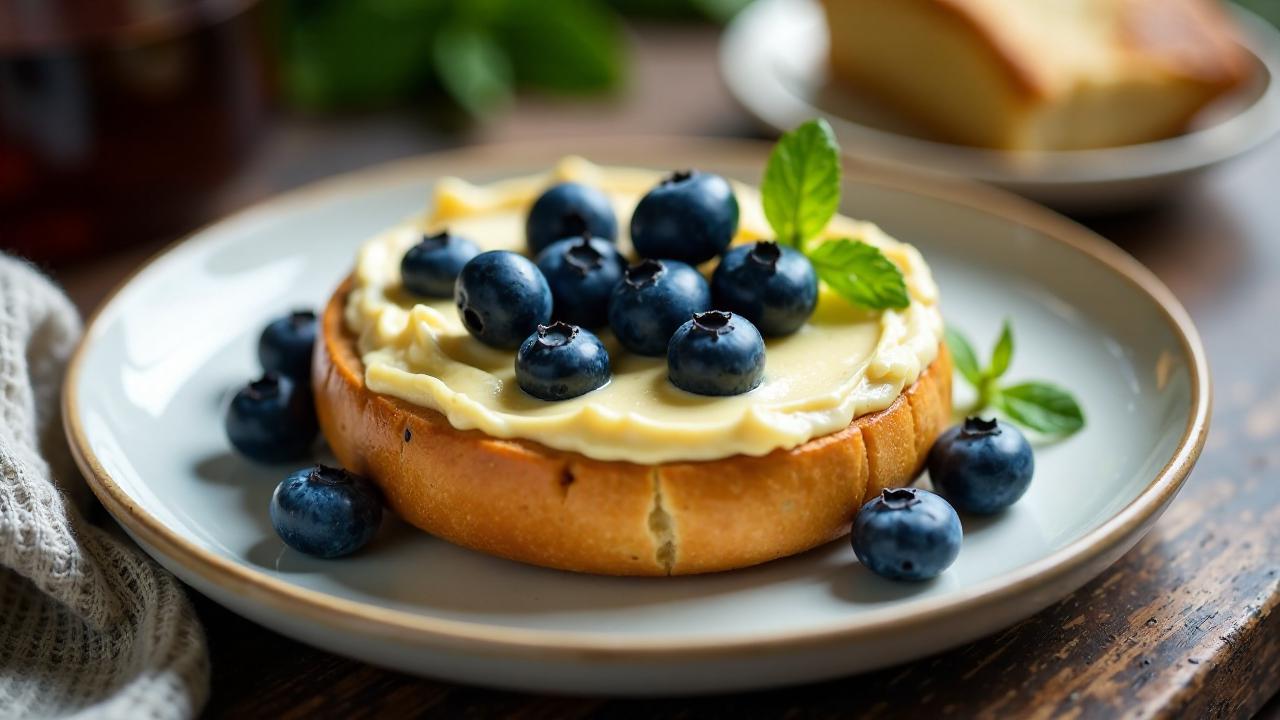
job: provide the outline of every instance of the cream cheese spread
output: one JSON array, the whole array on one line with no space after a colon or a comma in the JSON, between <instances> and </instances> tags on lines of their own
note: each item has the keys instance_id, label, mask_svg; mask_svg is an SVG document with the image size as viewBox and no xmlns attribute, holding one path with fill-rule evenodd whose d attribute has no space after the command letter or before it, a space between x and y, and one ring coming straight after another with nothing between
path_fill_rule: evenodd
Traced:
<instances>
[{"instance_id":1,"label":"cream cheese spread","mask_svg":"<svg viewBox=\"0 0 1280 720\"><path fill-rule=\"evenodd\" d=\"M943 332L937 288L919 251L886 235L875 225L836 216L822 237L849 237L877 246L903 271L912 303L902 310L869 311L858 309L824 288L813 316L795 335L767 340L765 379L757 389L735 397L705 397L684 392L667 381L665 357L642 357L626 352L605 328L598 331L612 358L613 379L600 389L566 401L546 402L525 394L514 381L514 352L495 350L472 339L463 326L451 299L423 299L402 290L399 269L402 254L426 233L446 228L486 249L524 250L524 220L528 208L540 193L555 182L571 180L598 187L612 197L619 223L621 248L631 253L626 231L633 206L662 176L656 171L596 166L580 158L568 157L548 173L477 186L451 177L436 184L431 210L367 240L359 251L344 320L357 337L368 388L442 413L454 428L481 431L496 438L529 440L596 459L650 464L718 459L740 454L759 456L841 430L855 418L888 407L936 357ZM733 183L740 207L740 227L734 242L748 242L771 237L755 188Z\"/></svg>"}]
</instances>

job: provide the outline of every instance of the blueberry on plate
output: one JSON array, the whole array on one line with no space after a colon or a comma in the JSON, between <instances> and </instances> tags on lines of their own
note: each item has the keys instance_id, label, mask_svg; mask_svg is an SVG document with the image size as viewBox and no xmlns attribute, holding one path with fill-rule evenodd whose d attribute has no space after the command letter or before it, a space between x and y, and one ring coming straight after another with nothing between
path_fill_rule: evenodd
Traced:
<instances>
[{"instance_id":1,"label":"blueberry on plate","mask_svg":"<svg viewBox=\"0 0 1280 720\"><path fill-rule=\"evenodd\" d=\"M478 340L490 346L502 349L516 349L539 325L548 323L551 319L553 304L550 288L536 265L527 258L509 251L490 251L479 254L463 267L455 283L454 298L459 314L468 332Z\"/></svg>"},{"instance_id":2,"label":"blueberry on plate","mask_svg":"<svg viewBox=\"0 0 1280 720\"><path fill-rule=\"evenodd\" d=\"M673 333L695 313L710 310L712 294L704 277L692 267L677 260L642 260L628 268L613 290L608 307L609 323L615 335L628 350L641 355L658 356L666 353Z\"/></svg>"},{"instance_id":3,"label":"blueberry on plate","mask_svg":"<svg viewBox=\"0 0 1280 720\"><path fill-rule=\"evenodd\" d=\"M572 182L566 182L554 186L544 192L533 204L526 219L526 238L530 254L536 256L555 241L570 237L577 237L587 234L613 242L617 236L617 223L613 208L608 197L596 188Z\"/></svg>"},{"instance_id":4,"label":"blueberry on plate","mask_svg":"<svg viewBox=\"0 0 1280 720\"><path fill-rule=\"evenodd\" d=\"M273 372L290 377L301 390L309 390L312 352L316 336L317 323L315 313L308 310L299 310L274 320L267 325L260 336L258 346L258 357L265 373Z\"/></svg>"},{"instance_id":5,"label":"blueberry on plate","mask_svg":"<svg viewBox=\"0 0 1280 720\"><path fill-rule=\"evenodd\" d=\"M279 484L272 495L269 508L270 519L276 532L286 545L300 552L320 558L334 558L351 554L366 545L375 534L381 522L383 512L381 494L371 482L344 469L319 465L294 472Z\"/></svg>"},{"instance_id":6,"label":"blueberry on plate","mask_svg":"<svg viewBox=\"0 0 1280 720\"><path fill-rule=\"evenodd\" d=\"M934 578L947 569L958 556L962 539L962 527L956 511L939 495L917 488L887 489L860 509L853 523L851 538L853 549L860 562L873 572L888 579L918 581Z\"/></svg>"},{"instance_id":7,"label":"blueberry on plate","mask_svg":"<svg viewBox=\"0 0 1280 720\"><path fill-rule=\"evenodd\" d=\"M471 240L444 231L431 235L427 235L418 243L407 250L402 258L400 268L403 287L412 294L424 297L447 298L452 296L457 276L466 263L481 252Z\"/></svg>"},{"instance_id":8,"label":"blueberry on plate","mask_svg":"<svg viewBox=\"0 0 1280 720\"><path fill-rule=\"evenodd\" d=\"M602 239L585 236L578 238L568 238L555 242L540 253L536 262L551 289L555 318L570 324L588 328L597 328L607 324L609 299L614 288L621 279L627 263L614 244Z\"/></svg>"},{"instance_id":9,"label":"blueberry on plate","mask_svg":"<svg viewBox=\"0 0 1280 720\"><path fill-rule=\"evenodd\" d=\"M302 390L290 377L269 372L260 379L245 386L232 399L225 417L225 430L232 445L242 454L255 461L273 463L294 460L306 455L318 431L314 407L310 393Z\"/></svg>"},{"instance_id":10,"label":"blueberry on plate","mask_svg":"<svg viewBox=\"0 0 1280 720\"><path fill-rule=\"evenodd\" d=\"M759 385L764 375L765 359L765 347L762 337L754 325L741 316L727 312L714 310L696 314L676 331L670 341L668 352L668 371L671 382L681 389L701 395L722 396L737 395L750 391Z\"/></svg>"},{"instance_id":11,"label":"blueberry on plate","mask_svg":"<svg viewBox=\"0 0 1280 720\"><path fill-rule=\"evenodd\" d=\"M725 179L717 175L690 170L672 173L643 197L633 212L630 229L633 246L641 257L677 260L695 265L707 261L723 252L738 230L739 207L731 186Z\"/></svg>"},{"instance_id":12,"label":"blueberry on plate","mask_svg":"<svg viewBox=\"0 0 1280 720\"><path fill-rule=\"evenodd\" d=\"M609 353L596 335L582 328L561 322L550 325L542 325L524 341L517 353L515 361L516 378L521 388L527 393L542 400L555 401L571 399L600 388L611 380Z\"/></svg>"},{"instance_id":13,"label":"blueberry on plate","mask_svg":"<svg viewBox=\"0 0 1280 720\"><path fill-rule=\"evenodd\" d=\"M799 251L770 241L761 241L751 244L734 247L723 256L712 277L711 288L715 307L731 311L749 319L765 336L777 337L791 334L798 330L813 313L818 297L818 283L816 273L810 261Z\"/></svg>"},{"instance_id":14,"label":"blueberry on plate","mask_svg":"<svg viewBox=\"0 0 1280 720\"><path fill-rule=\"evenodd\" d=\"M1034 472L1034 458L1032 450L1024 435L1015 427L1007 422L970 417L961 425L951 427L940 435L929 452L927 463L932 485L957 508L965 513L992 514L1007 508L1021 498L1028 488Z\"/></svg>"}]
</instances>

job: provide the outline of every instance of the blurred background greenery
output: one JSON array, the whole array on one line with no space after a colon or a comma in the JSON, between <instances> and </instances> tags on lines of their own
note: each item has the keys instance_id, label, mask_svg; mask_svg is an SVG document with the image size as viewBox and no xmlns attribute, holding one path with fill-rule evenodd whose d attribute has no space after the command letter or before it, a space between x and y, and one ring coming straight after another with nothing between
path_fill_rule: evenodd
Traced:
<instances>
[{"instance_id":1,"label":"blurred background greenery","mask_svg":"<svg viewBox=\"0 0 1280 720\"><path fill-rule=\"evenodd\" d=\"M615 90L625 81L627 58L622 16L723 23L751 0L327 0L284 0L279 6L274 25L278 38L285 98L294 108L315 111L385 107L413 100L447 102L471 117L483 116L506 106L517 87L562 94L606 93Z\"/></svg>"},{"instance_id":2,"label":"blurred background greenery","mask_svg":"<svg viewBox=\"0 0 1280 720\"><path fill-rule=\"evenodd\" d=\"M724 23L752 0L282 0L276 22L285 99L293 108L312 112L384 107L414 101L444 103L467 118L482 117L506 107L517 88L572 95L613 92L626 80L627 55L623 17ZM1235 0L1240 4L1280 25L1280 0Z\"/></svg>"},{"instance_id":3,"label":"blurred background greenery","mask_svg":"<svg viewBox=\"0 0 1280 720\"><path fill-rule=\"evenodd\" d=\"M1238 4L1247 8L1262 16L1275 25L1280 26L1280 0L1235 0Z\"/></svg>"},{"instance_id":4,"label":"blurred background greenery","mask_svg":"<svg viewBox=\"0 0 1280 720\"><path fill-rule=\"evenodd\" d=\"M36 0L0 0L0 245L43 262L61 262L176 234L265 193L372 163L470 142L608 132L743 136L764 131L736 108L719 75L716 59L718 29L752 0ZM1279 25L1280 0L1235 0Z\"/></svg>"}]
</instances>

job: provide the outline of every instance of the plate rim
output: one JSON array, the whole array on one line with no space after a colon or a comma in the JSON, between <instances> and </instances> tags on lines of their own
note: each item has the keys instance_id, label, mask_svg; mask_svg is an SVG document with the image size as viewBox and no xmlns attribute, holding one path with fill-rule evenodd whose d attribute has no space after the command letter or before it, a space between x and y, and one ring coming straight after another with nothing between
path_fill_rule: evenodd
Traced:
<instances>
[{"instance_id":1,"label":"plate rim","mask_svg":"<svg viewBox=\"0 0 1280 720\"><path fill-rule=\"evenodd\" d=\"M127 275L93 311L67 367L60 399L64 429L74 460L95 495L116 520L143 544L213 586L322 627L418 646L481 650L491 654L594 661L705 657L843 644L921 624L942 621L1008 601L1065 578L1094 561L1157 516L1180 489L1203 448L1208 431L1212 389L1205 351L1190 317L1171 291L1137 260L1096 233L1052 211L1003 191L974 183L860 165L842 158L846 178L966 207L1027 228L1082 254L1120 277L1154 303L1179 342L1190 379L1191 408L1182 434L1168 461L1134 499L1077 540L1030 564L974 585L957 594L924 600L912 613L892 616L885 613L805 630L773 631L734 637L687 638L673 633L622 638L604 633L522 628L428 616L349 600L299 586L201 548L140 507L107 472L93 450L78 413L78 387L84 359L100 331L100 321L137 278L183 245L218 237L212 231L260 215L312 204L351 188L402 184L406 178L471 173L511 166L523 158L550 158L558 148L590 156L585 147L626 147L633 155L648 147L656 158L682 148L724 164L749 158L763 163L771 146L767 142L679 136L626 136L499 143L428 153L322 179L264 199L207 224L171 242Z\"/></svg>"},{"instance_id":2,"label":"plate rim","mask_svg":"<svg viewBox=\"0 0 1280 720\"><path fill-rule=\"evenodd\" d=\"M1227 9L1242 26L1239 43L1267 74L1266 84L1252 102L1221 122L1167 138L1121 146L1075 150L1010 151L951 143L885 130L833 113L808 98L800 98L807 112L829 119L840 137L842 126L867 136L848 144L845 154L863 161L899 168L913 163L912 158L925 154L942 155L941 163L921 166L916 170L954 174L969 179L1027 189L1082 186L1170 177L1208 168L1243 155L1267 142L1280 133L1280 30L1243 6L1235 5ZM778 133L789 129L781 115L764 111L756 93L742 91L756 84L734 68L742 54L734 50L752 47L754 35L746 34L771 13L783 16L800 9L821 14L818 0L759 0L734 17L723 34L716 54L720 75L734 100L756 121ZM901 145L900 150L867 151L877 140Z\"/></svg>"}]
</instances>

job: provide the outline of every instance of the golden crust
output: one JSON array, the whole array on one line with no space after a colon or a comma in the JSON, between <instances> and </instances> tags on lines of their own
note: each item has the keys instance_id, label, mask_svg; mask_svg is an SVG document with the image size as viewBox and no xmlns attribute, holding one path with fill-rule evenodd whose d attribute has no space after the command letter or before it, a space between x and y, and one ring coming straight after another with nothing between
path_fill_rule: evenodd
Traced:
<instances>
[{"instance_id":1,"label":"golden crust","mask_svg":"<svg viewBox=\"0 0 1280 720\"><path fill-rule=\"evenodd\" d=\"M1240 82L1247 71L1245 56L1238 44L1231 20L1220 3L1210 0L1113 0L1119 20L1119 28L1113 39L1134 61L1158 63L1169 74L1221 88L1229 88ZM980 0L891 0L895 2L912 2L933 12L939 21L955 23L976 38L976 45L1005 73L1012 87L1027 98L1046 97L1052 92L1045 78L1043 49L1012 42L1004 27L1004 19L990 3ZM857 2L846 0L822 0L829 15L856 17Z\"/></svg>"},{"instance_id":2,"label":"golden crust","mask_svg":"<svg viewBox=\"0 0 1280 720\"><path fill-rule=\"evenodd\" d=\"M1113 41L1134 61L1157 64L1170 75L1224 89L1235 86L1247 71L1244 55L1239 46L1229 16L1217 0L1112 0L1120 22ZM979 45L989 51L1003 66L1020 89L1033 95L1046 96L1050 93L1043 77L1043 48L1012 43L1002 29L1003 19L990 4L981 0L933 0L936 9L953 20L965 23L968 30L981 39Z\"/></svg>"},{"instance_id":3,"label":"golden crust","mask_svg":"<svg viewBox=\"0 0 1280 720\"><path fill-rule=\"evenodd\" d=\"M841 82L886 103L942 139L959 143L1010 149L1064 150L1127 144L1160 139L1180 133L1207 104L1245 81L1252 67L1226 12L1216 0L1117 0L1078 6L1079 25L1054 31L1059 47L1048 48L1024 30L1027 23L1053 28L1064 6L1042 7L1029 2L1019 21L1008 16L1008 0L821 0L828 20L831 71ZM1084 66L1093 75L1083 80L1075 75ZM1088 56L1083 65L1068 58Z\"/></svg>"},{"instance_id":4,"label":"golden crust","mask_svg":"<svg viewBox=\"0 0 1280 720\"><path fill-rule=\"evenodd\" d=\"M1230 17L1222 3L1201 0L1125 0L1121 22L1121 41L1128 50L1173 76L1204 84L1215 93L1229 89L1242 82L1249 73L1247 54L1240 45Z\"/></svg>"},{"instance_id":5,"label":"golden crust","mask_svg":"<svg viewBox=\"0 0 1280 720\"><path fill-rule=\"evenodd\" d=\"M351 470L368 476L381 487L392 510L411 524L456 544L518 561L565 570L616 575L694 574L744 567L807 550L844 534L857 507L882 488L909 484L920 471L929 447L950 417L951 365L944 349L925 373L886 410L856 419L844 430L761 457L737 456L715 461L645 465L600 461L521 440L505 440L453 428L440 413L367 390L353 337L345 330L342 314L350 280L335 292L323 314L313 367L313 385L321 428L338 460Z\"/></svg>"}]
</instances>

